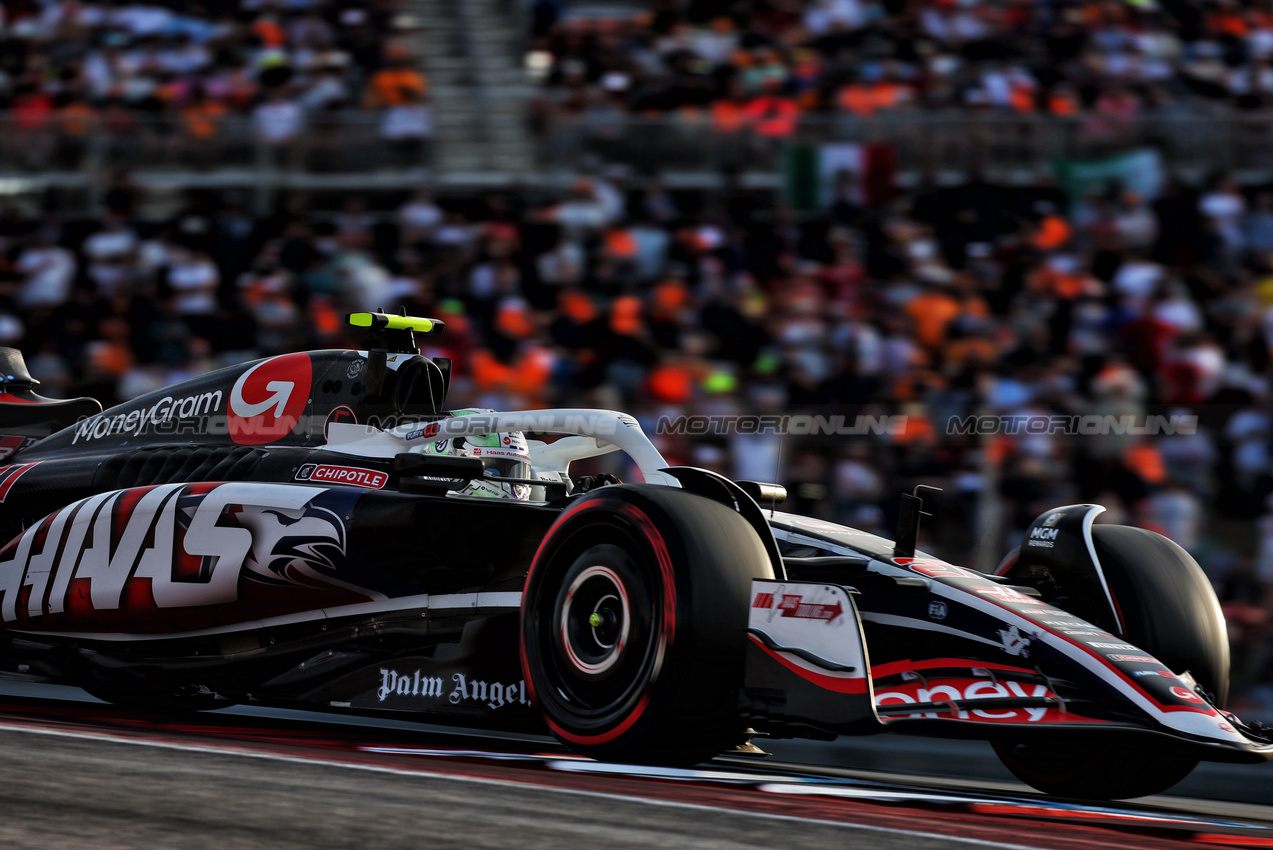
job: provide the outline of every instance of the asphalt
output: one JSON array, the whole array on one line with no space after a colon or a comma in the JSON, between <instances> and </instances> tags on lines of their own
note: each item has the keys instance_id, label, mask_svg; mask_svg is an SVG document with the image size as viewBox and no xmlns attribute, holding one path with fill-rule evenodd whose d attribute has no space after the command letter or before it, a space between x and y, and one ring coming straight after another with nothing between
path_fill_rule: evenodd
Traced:
<instances>
[{"instance_id":1,"label":"asphalt","mask_svg":"<svg viewBox=\"0 0 1273 850\"><path fill-rule=\"evenodd\" d=\"M743 848L864 847L895 848L1051 847L1046 829L1005 821L987 831L939 809L899 812L875 824L837 824L764 814L791 810L780 805L730 805L729 810L682 805L692 790L625 787L609 797L604 775L571 791L522 771L513 782L431 776L417 759L410 770L396 769L392 760L357 765L325 758L321 743L328 731L315 734L320 749L297 749L298 740L270 729L311 728L317 715L257 707L240 707L198 715L193 726L124 715L109 723L77 719L78 705L91 711L98 702L72 689L8 682L0 690L41 709L12 715L19 726L33 718L42 731L20 731L0 723L0 848L336 848L459 847L540 848ZM757 740L771 755L764 759L726 758L720 763L763 771L801 771L908 787L1029 797L1031 792L1009 775L985 743L876 735L823 742ZM1240 766L1205 764L1170 794L1134 802L1146 812L1209 816L1273 824L1273 765ZM432 730L439 745L487 751L543 752L553 744L534 735L510 741L476 731L445 730L405 721L323 715L321 724L347 725L366 739ZM223 739L218 723L257 730L236 740L266 749L233 756L204 746ZM1161 846L1150 836L1128 839L1124 849ZM910 831L976 835L987 841L917 835ZM109 739L112 734L150 739L146 745ZM462 761L439 763L448 772L465 769ZM44 705L60 709L39 722ZM1077 846L1111 846L1106 840Z\"/></svg>"},{"instance_id":2,"label":"asphalt","mask_svg":"<svg viewBox=\"0 0 1273 850\"><path fill-rule=\"evenodd\" d=\"M938 839L741 814L575 795L520 786L494 786L443 779L193 751L135 746L131 744L0 731L0 847L54 850L165 848L224 850L313 850L317 848L490 848L496 850L515 848L702 848L708 850L851 847L894 848L966 848L979 846L955 839Z\"/></svg>"},{"instance_id":3,"label":"asphalt","mask_svg":"<svg viewBox=\"0 0 1273 850\"><path fill-rule=\"evenodd\" d=\"M831 742L816 742L796 740L756 741L773 759L796 764L834 767L878 779L889 778L912 783L918 777L938 780L929 784L965 786L972 779L981 786L1018 794L1027 789L1001 763L988 743L981 741L950 740L896 735L878 735L858 738L843 737ZM1227 813L1245 817L1255 816L1241 808L1250 805L1265 807L1259 817L1273 817L1273 809L1266 808L1273 802L1273 763L1246 765L1205 762L1163 796L1189 800L1188 809L1201 813ZM1238 804L1227 807L1216 803Z\"/></svg>"}]
</instances>

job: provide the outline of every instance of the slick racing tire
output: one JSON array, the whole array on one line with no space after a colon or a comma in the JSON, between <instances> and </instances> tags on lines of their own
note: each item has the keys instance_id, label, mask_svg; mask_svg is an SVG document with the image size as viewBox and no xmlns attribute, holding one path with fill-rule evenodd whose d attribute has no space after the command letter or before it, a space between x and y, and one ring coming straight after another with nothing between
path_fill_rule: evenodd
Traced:
<instances>
[{"instance_id":1,"label":"slick racing tire","mask_svg":"<svg viewBox=\"0 0 1273 850\"><path fill-rule=\"evenodd\" d=\"M1186 550L1164 536L1141 528L1097 525L1093 527L1093 543L1130 642L1149 651L1175 672L1189 671L1220 708L1226 705L1229 687L1230 656L1226 623L1218 600L1208 578Z\"/></svg>"},{"instance_id":2,"label":"slick racing tire","mask_svg":"<svg viewBox=\"0 0 1273 850\"><path fill-rule=\"evenodd\" d=\"M993 742L994 750L1004 764L1019 780L1049 795L1094 800L1126 799L1161 793L1184 779L1198 765L1198 759L1172 751L1158 751L1145 745L1066 741L1021 743Z\"/></svg>"},{"instance_id":3,"label":"slick racing tire","mask_svg":"<svg viewBox=\"0 0 1273 850\"><path fill-rule=\"evenodd\" d=\"M1092 541L1128 642L1145 649L1174 671L1189 671L1221 707L1228 693L1229 648L1223 615L1209 581L1191 556L1173 541L1144 529L1110 525L1092 526ZM1143 745L1068 741L1062 744L995 742L994 749L1007 768L1022 781L1047 794L1092 799L1122 799L1160 793L1180 781L1195 768L1199 760L1189 755Z\"/></svg>"},{"instance_id":4,"label":"slick racing tire","mask_svg":"<svg viewBox=\"0 0 1273 850\"><path fill-rule=\"evenodd\" d=\"M537 552L526 581L521 614L521 661L531 695L553 733L576 752L598 759L653 764L696 764L741 741L744 725L737 715L736 696L743 683L747 610L752 578L773 578L772 566L756 531L730 507L683 490L651 485L607 485L581 498L555 522Z\"/></svg>"},{"instance_id":5,"label":"slick racing tire","mask_svg":"<svg viewBox=\"0 0 1273 850\"><path fill-rule=\"evenodd\" d=\"M1205 574L1190 555L1171 539L1144 529L1114 525L1092 525L1093 544L1129 642L1150 651L1174 671L1189 671L1221 708L1228 700L1230 658L1227 630L1220 604ZM1019 556L1020 548L1016 547L1001 561L993 574L1002 576L1010 573ZM1106 607L1105 600L1082 600L1086 607Z\"/></svg>"}]
</instances>

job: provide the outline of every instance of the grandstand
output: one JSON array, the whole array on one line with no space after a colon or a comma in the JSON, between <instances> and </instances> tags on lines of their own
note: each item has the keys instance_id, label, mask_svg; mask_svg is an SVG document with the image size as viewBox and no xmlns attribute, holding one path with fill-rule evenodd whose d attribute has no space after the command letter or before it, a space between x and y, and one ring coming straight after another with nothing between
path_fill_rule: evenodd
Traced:
<instances>
[{"instance_id":1,"label":"grandstand","mask_svg":"<svg viewBox=\"0 0 1273 850\"><path fill-rule=\"evenodd\" d=\"M1167 167L1197 178L1220 166L1247 180L1262 179L1273 166L1266 104L1273 95L1273 18L1262 3L1177 8L1178 4L1087 3L962 5L831 0L812 2L574 2L509 0L170 4L24 2L4 4L0 179L8 192L71 189L96 204L113 170L127 167L140 185L249 189L263 210L281 189L394 189L405 175L461 190L532 184L561 188L580 170L619 164L641 173L657 171L675 187L718 188L722 169L742 172L753 185L781 186L790 147L885 144L896 153L904 183L930 173L952 180L973 170L1021 184L1054 163L1143 147L1156 149Z\"/></svg>"},{"instance_id":2,"label":"grandstand","mask_svg":"<svg viewBox=\"0 0 1273 850\"><path fill-rule=\"evenodd\" d=\"M460 186L510 182L532 164L523 115L531 86L521 69L526 36L516 2L477 0L460 4L436 0L388 0L372 4L335 2L179 4L149 3L6 3L0 37L0 107L0 183L9 195L55 188L85 204L98 205L111 174L126 168L140 186L249 190L263 210L281 189L330 190L400 188L406 178Z\"/></svg>"}]
</instances>

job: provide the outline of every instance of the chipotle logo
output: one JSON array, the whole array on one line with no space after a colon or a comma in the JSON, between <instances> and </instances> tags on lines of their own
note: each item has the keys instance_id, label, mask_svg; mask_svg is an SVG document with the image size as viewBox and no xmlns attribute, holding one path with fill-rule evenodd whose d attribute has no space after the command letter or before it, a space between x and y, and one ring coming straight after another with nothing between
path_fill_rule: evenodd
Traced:
<instances>
[{"instance_id":1,"label":"chipotle logo","mask_svg":"<svg viewBox=\"0 0 1273 850\"><path fill-rule=\"evenodd\" d=\"M359 486L371 489L382 489L388 481L388 475L384 472L362 468L323 464L305 464L297 472L296 480Z\"/></svg>"}]
</instances>

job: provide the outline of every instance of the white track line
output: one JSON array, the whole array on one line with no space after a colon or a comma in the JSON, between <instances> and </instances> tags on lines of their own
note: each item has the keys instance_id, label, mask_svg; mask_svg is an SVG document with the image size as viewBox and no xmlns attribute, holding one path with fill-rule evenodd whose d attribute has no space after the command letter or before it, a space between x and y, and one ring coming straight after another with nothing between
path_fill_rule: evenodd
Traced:
<instances>
[{"instance_id":1,"label":"white track line","mask_svg":"<svg viewBox=\"0 0 1273 850\"><path fill-rule=\"evenodd\" d=\"M499 787L509 787L680 809L718 813L724 811L763 819L806 824L813 823L858 831L928 839L975 847L996 848L1000 850L1048 850L1040 847L966 838L957 836L838 821L752 811L744 809L723 809L705 805L666 800L656 800L624 795L539 785L533 783L493 779L433 771L419 771L322 759L312 759L243 749L235 746L218 747L146 740L103 734L48 729L0 723L0 732L5 731L74 739L92 740L187 752L237 756L304 765L352 769L370 772L427 779L438 779Z\"/></svg>"}]
</instances>

